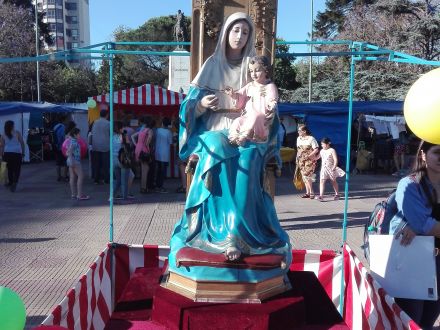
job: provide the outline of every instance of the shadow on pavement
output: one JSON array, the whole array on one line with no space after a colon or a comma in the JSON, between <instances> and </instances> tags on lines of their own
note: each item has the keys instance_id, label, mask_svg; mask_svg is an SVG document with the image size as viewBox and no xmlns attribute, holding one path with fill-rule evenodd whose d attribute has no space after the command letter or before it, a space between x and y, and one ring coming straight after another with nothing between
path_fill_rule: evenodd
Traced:
<instances>
[{"instance_id":1,"label":"shadow on pavement","mask_svg":"<svg viewBox=\"0 0 440 330\"><path fill-rule=\"evenodd\" d=\"M0 238L0 243L22 243L39 242L43 242L50 241L58 239L54 237L52 238Z\"/></svg>"},{"instance_id":2,"label":"shadow on pavement","mask_svg":"<svg viewBox=\"0 0 440 330\"><path fill-rule=\"evenodd\" d=\"M287 225L282 225L283 229L287 230L310 229L320 229L324 228L335 229L342 228L342 213L337 213L335 214L331 214L312 216L289 218L291 219L281 219L280 222L303 222L303 223ZM347 223L347 227L363 227L367 218L369 217L370 213L366 212L358 212L354 213L349 213L349 215Z\"/></svg>"}]
</instances>

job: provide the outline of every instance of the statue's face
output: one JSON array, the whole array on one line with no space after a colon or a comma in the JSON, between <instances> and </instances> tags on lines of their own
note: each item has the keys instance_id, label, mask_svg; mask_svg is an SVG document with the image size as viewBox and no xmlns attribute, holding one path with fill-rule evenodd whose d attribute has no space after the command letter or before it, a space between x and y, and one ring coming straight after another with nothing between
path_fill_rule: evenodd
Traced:
<instances>
[{"instance_id":1,"label":"statue's face","mask_svg":"<svg viewBox=\"0 0 440 330\"><path fill-rule=\"evenodd\" d=\"M265 69L263 65L259 63L255 63L253 64L249 64L249 72L252 79L253 80L258 83L263 84L266 82L267 78L267 74Z\"/></svg>"},{"instance_id":2,"label":"statue's face","mask_svg":"<svg viewBox=\"0 0 440 330\"><path fill-rule=\"evenodd\" d=\"M228 42L231 49L235 50L239 50L245 47L246 44L248 40L250 32L250 28L247 22L245 21L238 21L233 24L229 32L228 38Z\"/></svg>"}]
</instances>

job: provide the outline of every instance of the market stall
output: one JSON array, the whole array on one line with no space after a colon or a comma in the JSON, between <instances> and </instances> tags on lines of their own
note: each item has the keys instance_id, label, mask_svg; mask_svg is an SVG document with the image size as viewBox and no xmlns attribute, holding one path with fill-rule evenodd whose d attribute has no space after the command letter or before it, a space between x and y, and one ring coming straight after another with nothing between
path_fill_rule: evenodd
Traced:
<instances>
[{"instance_id":1,"label":"market stall","mask_svg":"<svg viewBox=\"0 0 440 330\"><path fill-rule=\"evenodd\" d=\"M49 131L43 127L43 118L44 114L53 113L71 113L73 118L78 119L81 117L81 113L86 111L73 104L66 104L62 105L45 102L44 103L30 102L0 102L0 128L2 134L3 132L4 123L9 120L14 121L16 130L20 132L23 138L26 143L26 147L24 161L27 162L34 160L42 161L46 152L46 147L50 149Z\"/></svg>"},{"instance_id":2,"label":"market stall","mask_svg":"<svg viewBox=\"0 0 440 330\"><path fill-rule=\"evenodd\" d=\"M113 101L116 119L121 119L125 115L130 115L134 118L144 115L148 115L157 118L167 116L171 118L176 117L181 103L186 95L166 89L156 85L145 84L140 86L127 89L118 90L113 93ZM108 94L94 96L90 98L96 101L97 106L89 110L89 122L92 122L99 117L99 110L107 107L110 100L109 92Z\"/></svg>"},{"instance_id":3,"label":"market stall","mask_svg":"<svg viewBox=\"0 0 440 330\"><path fill-rule=\"evenodd\" d=\"M184 94L168 90L156 85L146 84L140 86L127 89L119 90L113 93L113 101L115 113L115 119L118 120L128 121L135 130L138 126L138 119L143 116L150 116L156 121L156 125L160 126L161 119L168 116L172 121L177 118L180 105L185 96ZM89 108L88 117L90 123L99 118L99 113L101 109L108 109L108 104L110 100L109 92L108 94L94 96L90 98L96 102L96 107ZM170 152L170 163L167 169L167 177L176 178L179 176L176 154L176 145L172 144Z\"/></svg>"}]
</instances>

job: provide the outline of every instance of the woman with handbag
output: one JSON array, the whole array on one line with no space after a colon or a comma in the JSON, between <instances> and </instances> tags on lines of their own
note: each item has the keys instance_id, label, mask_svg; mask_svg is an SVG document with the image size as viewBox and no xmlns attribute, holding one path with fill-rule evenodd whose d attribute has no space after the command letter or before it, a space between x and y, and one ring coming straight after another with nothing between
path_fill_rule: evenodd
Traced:
<instances>
[{"instance_id":1,"label":"woman with handbag","mask_svg":"<svg viewBox=\"0 0 440 330\"><path fill-rule=\"evenodd\" d=\"M147 117L142 120L145 124L143 128L138 132L133 134L131 138L133 143L135 146L135 157L136 161L140 162L141 168L141 182L140 193L148 193L148 188L147 181L150 164L152 160L151 152L150 147L150 143L153 137L153 132L150 125L151 118Z\"/></svg>"},{"instance_id":2,"label":"woman with handbag","mask_svg":"<svg viewBox=\"0 0 440 330\"><path fill-rule=\"evenodd\" d=\"M300 197L314 199L315 197L313 187L313 183L316 179L315 168L316 170L317 157L319 153L319 146L315 138L312 136L310 131L306 125L303 124L298 127L297 150L297 158L296 164L299 169L306 188L306 193Z\"/></svg>"},{"instance_id":3,"label":"woman with handbag","mask_svg":"<svg viewBox=\"0 0 440 330\"><path fill-rule=\"evenodd\" d=\"M14 122L10 120L5 122L4 129L4 136L1 137L0 145L2 146L2 150L0 150L0 155L3 155L2 159L7 163L8 177L8 181L7 186L9 186L11 192L15 192L16 188L20 174L22 159L25 154L25 148L24 141L21 135L18 131L14 129Z\"/></svg>"}]
</instances>

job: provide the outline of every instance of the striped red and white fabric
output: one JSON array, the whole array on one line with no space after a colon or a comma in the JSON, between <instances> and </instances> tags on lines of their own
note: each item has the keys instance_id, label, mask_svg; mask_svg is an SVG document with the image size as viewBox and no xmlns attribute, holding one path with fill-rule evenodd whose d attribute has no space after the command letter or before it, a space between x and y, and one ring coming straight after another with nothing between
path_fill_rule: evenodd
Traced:
<instances>
[{"instance_id":1,"label":"striped red and white fabric","mask_svg":"<svg viewBox=\"0 0 440 330\"><path fill-rule=\"evenodd\" d=\"M111 272L109 247L107 247L96 259L92 264L86 274L82 276L76 285L68 291L65 298L54 309L48 317L43 321L42 325L59 325L71 329L79 329L83 330L90 329L104 329L105 325L109 320L112 310L112 299L111 290L112 284L110 276Z\"/></svg>"},{"instance_id":2,"label":"striped red and white fabric","mask_svg":"<svg viewBox=\"0 0 440 330\"><path fill-rule=\"evenodd\" d=\"M292 257L293 261L289 270L296 271L313 271L326 292L337 308L339 308L340 298L342 259L342 255L338 255L335 251L329 250L292 250Z\"/></svg>"},{"instance_id":3,"label":"striped red and white fabric","mask_svg":"<svg viewBox=\"0 0 440 330\"><path fill-rule=\"evenodd\" d=\"M115 301L117 301L122 293L123 290L131 276L137 267L163 267L164 264L168 257L169 251L169 247L167 246L143 245L126 245L118 244L114 252L114 276L113 287L115 294Z\"/></svg>"},{"instance_id":4,"label":"striped red and white fabric","mask_svg":"<svg viewBox=\"0 0 440 330\"><path fill-rule=\"evenodd\" d=\"M113 244L104 250L92 265L89 270L69 292L63 300L44 321L42 325L60 325L73 330L102 330L109 319L115 302L119 299L125 286L137 267L163 267L169 254L169 247L163 246ZM346 324L352 329L420 329L396 304L392 298L373 279L357 258L352 250L346 244L343 255L330 250L292 250L293 262L290 269L294 271L310 271L314 272L327 293L338 309L341 287L341 279L342 261L344 261L344 309L343 314Z\"/></svg>"},{"instance_id":5,"label":"striped red and white fabric","mask_svg":"<svg viewBox=\"0 0 440 330\"><path fill-rule=\"evenodd\" d=\"M156 85L144 84L144 85L127 89L119 90L113 93L113 104L130 105L155 105L159 106L174 105L180 105L186 95L180 93L168 90ZM103 95L93 96L92 99L100 103L110 103L109 93Z\"/></svg>"},{"instance_id":6,"label":"striped red and white fabric","mask_svg":"<svg viewBox=\"0 0 440 330\"><path fill-rule=\"evenodd\" d=\"M385 290L373 279L371 275L359 260L349 246L345 244L344 251L345 297L344 310L344 320L351 329L421 329L405 312L403 312L395 302L393 298L386 294Z\"/></svg>"}]
</instances>

